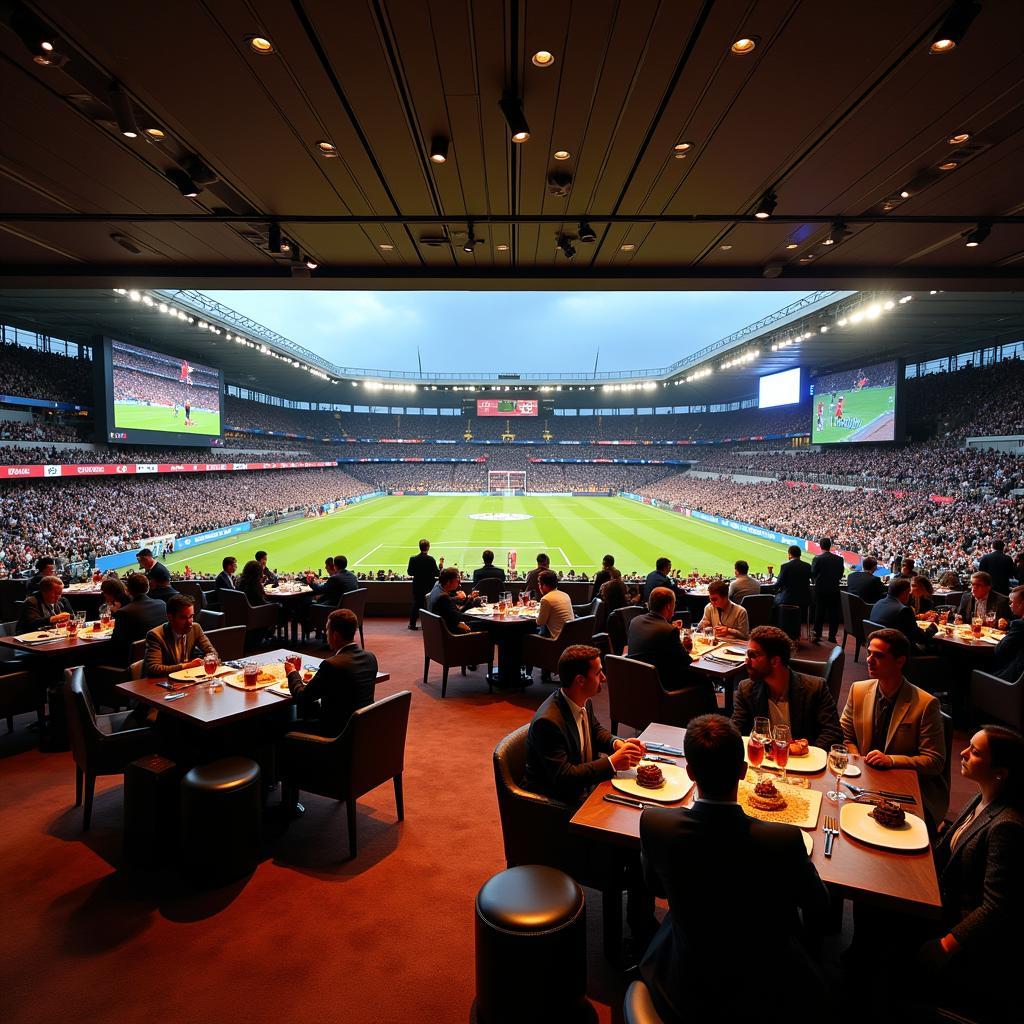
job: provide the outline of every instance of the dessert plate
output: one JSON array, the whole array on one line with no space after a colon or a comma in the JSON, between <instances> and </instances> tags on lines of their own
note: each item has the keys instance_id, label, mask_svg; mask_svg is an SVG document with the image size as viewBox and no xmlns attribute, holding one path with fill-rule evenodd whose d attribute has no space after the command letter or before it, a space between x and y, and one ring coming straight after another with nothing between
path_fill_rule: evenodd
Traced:
<instances>
[{"instance_id":1,"label":"dessert plate","mask_svg":"<svg viewBox=\"0 0 1024 1024\"><path fill-rule=\"evenodd\" d=\"M665 778L665 784L659 789L652 789L640 786L636 780L636 770L632 769L619 773L611 780L614 787L630 796L652 801L671 803L684 799L689 793L694 784L683 766L659 764Z\"/></svg>"}]
</instances>

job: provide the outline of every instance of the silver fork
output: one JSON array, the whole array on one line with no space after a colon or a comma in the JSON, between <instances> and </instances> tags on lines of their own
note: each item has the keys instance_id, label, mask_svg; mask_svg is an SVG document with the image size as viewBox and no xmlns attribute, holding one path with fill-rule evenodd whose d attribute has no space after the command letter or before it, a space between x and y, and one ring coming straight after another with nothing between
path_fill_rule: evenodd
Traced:
<instances>
[{"instance_id":1,"label":"silver fork","mask_svg":"<svg viewBox=\"0 0 1024 1024\"><path fill-rule=\"evenodd\" d=\"M839 831L836 819L830 816L825 816L823 824L823 830L826 835L824 850L825 857L831 857L834 840L839 835Z\"/></svg>"}]
</instances>

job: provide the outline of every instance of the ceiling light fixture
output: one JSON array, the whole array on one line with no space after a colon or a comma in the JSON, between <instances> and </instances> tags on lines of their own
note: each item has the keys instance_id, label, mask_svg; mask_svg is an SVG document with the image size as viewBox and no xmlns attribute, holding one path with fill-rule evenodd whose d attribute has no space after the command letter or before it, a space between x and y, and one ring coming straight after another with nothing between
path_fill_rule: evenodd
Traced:
<instances>
[{"instance_id":1,"label":"ceiling light fixture","mask_svg":"<svg viewBox=\"0 0 1024 1024\"><path fill-rule=\"evenodd\" d=\"M906 189L900 191L899 195L901 199L906 199L910 198L911 193Z\"/></svg>"},{"instance_id":2,"label":"ceiling light fixture","mask_svg":"<svg viewBox=\"0 0 1024 1024\"><path fill-rule=\"evenodd\" d=\"M176 186L183 197L190 198L195 198L199 193L200 189L189 175L180 169L174 168L165 173L167 178Z\"/></svg>"},{"instance_id":3,"label":"ceiling light fixture","mask_svg":"<svg viewBox=\"0 0 1024 1024\"><path fill-rule=\"evenodd\" d=\"M58 51L56 35L52 29L41 21L26 8L18 4L11 13L10 26L18 36L31 54L34 62L43 67L61 67L67 63L69 57Z\"/></svg>"},{"instance_id":4,"label":"ceiling light fixture","mask_svg":"<svg viewBox=\"0 0 1024 1024\"><path fill-rule=\"evenodd\" d=\"M558 150L553 153L553 157L555 160L564 161L569 160L571 156L570 152L565 150Z\"/></svg>"},{"instance_id":5,"label":"ceiling light fixture","mask_svg":"<svg viewBox=\"0 0 1024 1024\"><path fill-rule=\"evenodd\" d=\"M794 250L798 248L798 243L789 243L784 247L788 250Z\"/></svg>"},{"instance_id":6,"label":"ceiling light fixture","mask_svg":"<svg viewBox=\"0 0 1024 1024\"><path fill-rule=\"evenodd\" d=\"M326 158L337 157L337 148L333 142L326 140L319 140L316 144L322 156Z\"/></svg>"},{"instance_id":7,"label":"ceiling light fixture","mask_svg":"<svg viewBox=\"0 0 1024 1024\"><path fill-rule=\"evenodd\" d=\"M979 222L976 227L965 235L965 243L966 247L974 248L982 244L988 237L991 231L991 225L986 222Z\"/></svg>"},{"instance_id":8,"label":"ceiling light fixture","mask_svg":"<svg viewBox=\"0 0 1024 1024\"><path fill-rule=\"evenodd\" d=\"M843 241L846 236L850 233L844 221L838 218L833 224L831 228L830 233L824 244L830 246Z\"/></svg>"},{"instance_id":9,"label":"ceiling light fixture","mask_svg":"<svg viewBox=\"0 0 1024 1024\"><path fill-rule=\"evenodd\" d=\"M394 245L390 243L380 243L378 247L381 251L390 252L394 250Z\"/></svg>"},{"instance_id":10,"label":"ceiling light fixture","mask_svg":"<svg viewBox=\"0 0 1024 1024\"><path fill-rule=\"evenodd\" d=\"M555 61L555 57L551 52L544 50L539 50L532 55L531 60L535 66L544 68L552 66Z\"/></svg>"},{"instance_id":11,"label":"ceiling light fixture","mask_svg":"<svg viewBox=\"0 0 1024 1024\"><path fill-rule=\"evenodd\" d=\"M500 100L499 106L508 125L512 141L517 144L530 140L530 130L523 109L522 100L511 92L505 92Z\"/></svg>"},{"instance_id":12,"label":"ceiling light fixture","mask_svg":"<svg viewBox=\"0 0 1024 1024\"><path fill-rule=\"evenodd\" d=\"M971 137L970 133L962 132L950 136L947 141L951 145L959 145L968 141Z\"/></svg>"},{"instance_id":13,"label":"ceiling light fixture","mask_svg":"<svg viewBox=\"0 0 1024 1024\"><path fill-rule=\"evenodd\" d=\"M676 143L673 147L674 151L684 153L692 148L692 143L683 141L685 142Z\"/></svg>"},{"instance_id":14,"label":"ceiling light fixture","mask_svg":"<svg viewBox=\"0 0 1024 1024\"><path fill-rule=\"evenodd\" d=\"M258 35L250 35L245 38L253 52L262 55L268 55L274 53L274 47L272 43L268 38Z\"/></svg>"},{"instance_id":15,"label":"ceiling light fixture","mask_svg":"<svg viewBox=\"0 0 1024 1024\"><path fill-rule=\"evenodd\" d=\"M560 234L557 238L557 245L568 260L574 259L577 254L577 250L572 243L572 239L568 235Z\"/></svg>"},{"instance_id":16,"label":"ceiling light fixture","mask_svg":"<svg viewBox=\"0 0 1024 1024\"><path fill-rule=\"evenodd\" d=\"M581 221L578 226L578 238L580 242L590 244L596 242L596 233L588 222Z\"/></svg>"},{"instance_id":17,"label":"ceiling light fixture","mask_svg":"<svg viewBox=\"0 0 1024 1024\"><path fill-rule=\"evenodd\" d=\"M501 243L496 246L496 251L504 252L509 250L509 244Z\"/></svg>"},{"instance_id":18,"label":"ceiling light fixture","mask_svg":"<svg viewBox=\"0 0 1024 1024\"><path fill-rule=\"evenodd\" d=\"M165 131L157 127L148 127L144 129L144 133L150 141L157 142L163 141L166 137Z\"/></svg>"},{"instance_id":19,"label":"ceiling light fixture","mask_svg":"<svg viewBox=\"0 0 1024 1024\"><path fill-rule=\"evenodd\" d=\"M474 230L474 226L472 222L468 222L467 229L467 238L462 250L468 254L473 254L476 246L483 243L483 239L476 238Z\"/></svg>"},{"instance_id":20,"label":"ceiling light fixture","mask_svg":"<svg viewBox=\"0 0 1024 1024\"><path fill-rule=\"evenodd\" d=\"M120 133L125 137L131 139L138 137L139 131L130 99L124 91L119 82L114 82L109 91L109 96L111 108L115 116Z\"/></svg>"},{"instance_id":21,"label":"ceiling light fixture","mask_svg":"<svg viewBox=\"0 0 1024 1024\"><path fill-rule=\"evenodd\" d=\"M632 243L625 243L620 246L620 251L625 252L631 252L635 250L636 246Z\"/></svg>"},{"instance_id":22,"label":"ceiling light fixture","mask_svg":"<svg viewBox=\"0 0 1024 1024\"><path fill-rule=\"evenodd\" d=\"M974 0L955 0L929 44L929 54L939 55L951 52L962 43L967 31L980 9L980 5Z\"/></svg>"},{"instance_id":23,"label":"ceiling light fixture","mask_svg":"<svg viewBox=\"0 0 1024 1024\"><path fill-rule=\"evenodd\" d=\"M756 47L758 41L757 37L743 37L734 41L731 45L731 53L739 55L745 55L751 53Z\"/></svg>"},{"instance_id":24,"label":"ceiling light fixture","mask_svg":"<svg viewBox=\"0 0 1024 1024\"><path fill-rule=\"evenodd\" d=\"M434 136L431 141L430 146L429 159L436 164L442 164L447 161L449 149L449 139L443 136Z\"/></svg>"},{"instance_id":25,"label":"ceiling light fixture","mask_svg":"<svg viewBox=\"0 0 1024 1024\"><path fill-rule=\"evenodd\" d=\"M777 205L777 195L773 190L769 189L762 196L754 215L758 219L764 220L769 218L774 211Z\"/></svg>"},{"instance_id":26,"label":"ceiling light fixture","mask_svg":"<svg viewBox=\"0 0 1024 1024\"><path fill-rule=\"evenodd\" d=\"M938 167L939 170L944 172L953 170L959 166L958 162L952 160L941 163Z\"/></svg>"}]
</instances>

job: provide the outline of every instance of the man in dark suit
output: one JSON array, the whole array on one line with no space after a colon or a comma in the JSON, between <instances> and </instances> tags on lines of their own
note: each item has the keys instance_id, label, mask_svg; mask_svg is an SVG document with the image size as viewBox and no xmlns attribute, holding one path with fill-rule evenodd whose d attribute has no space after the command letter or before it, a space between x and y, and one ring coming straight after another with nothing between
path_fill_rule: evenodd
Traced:
<instances>
[{"instance_id":1,"label":"man in dark suit","mask_svg":"<svg viewBox=\"0 0 1024 1024\"><path fill-rule=\"evenodd\" d=\"M224 589L231 590L236 589L235 584L234 575L237 569L237 561L235 557L231 556L227 556L222 561L222 570L215 579L214 596L218 590Z\"/></svg>"},{"instance_id":2,"label":"man in dark suit","mask_svg":"<svg viewBox=\"0 0 1024 1024\"><path fill-rule=\"evenodd\" d=\"M994 589L991 578L987 572L979 571L971 575L971 592L963 594L958 611L968 625L974 616L980 616L984 619L990 613L995 615L996 625L1003 619L1008 623L1012 615L1008 598Z\"/></svg>"},{"instance_id":3,"label":"man in dark suit","mask_svg":"<svg viewBox=\"0 0 1024 1024\"><path fill-rule=\"evenodd\" d=\"M126 668L129 664L131 645L147 636L149 631L167 621L167 604L149 596L149 580L143 573L132 573L125 584L131 600L114 614L114 625L109 647L109 655L105 653L104 658L109 664Z\"/></svg>"},{"instance_id":4,"label":"man in dark suit","mask_svg":"<svg viewBox=\"0 0 1024 1024\"><path fill-rule=\"evenodd\" d=\"M144 548L138 552L136 557L141 570L149 580L149 593L152 598L166 602L177 593L171 585L170 573L164 564L156 560L150 548Z\"/></svg>"},{"instance_id":5,"label":"man in dark suit","mask_svg":"<svg viewBox=\"0 0 1024 1024\"><path fill-rule=\"evenodd\" d=\"M1007 681L1015 681L1024 675L1024 584L1012 589L1010 595L1010 607L1015 619L1009 622L1007 631L995 649L992 673Z\"/></svg>"},{"instance_id":6,"label":"man in dark suit","mask_svg":"<svg viewBox=\"0 0 1024 1024\"><path fill-rule=\"evenodd\" d=\"M775 606L785 605L797 605L801 611L801 623L806 621L810 600L811 566L800 558L802 553L800 546L793 545L788 548L789 560L780 567L775 586Z\"/></svg>"},{"instance_id":7,"label":"man in dark suit","mask_svg":"<svg viewBox=\"0 0 1024 1024\"><path fill-rule=\"evenodd\" d=\"M497 579L504 583L506 576L505 571L500 567L493 565L494 557L494 552L491 550L483 550L482 555L483 565L473 571L473 583L476 584L483 579Z\"/></svg>"},{"instance_id":8,"label":"man in dark suit","mask_svg":"<svg viewBox=\"0 0 1024 1024\"><path fill-rule=\"evenodd\" d=\"M782 962L794 966L802 983L787 993L787 1003L798 1017L811 1016L825 994L821 979L799 940L802 930L798 910L818 916L828 908L828 894L806 852L799 829L787 824L762 822L747 816L737 802L738 782L746 772L742 738L734 725L719 715L705 715L690 721L684 740L687 771L696 782L697 796L692 808L647 808L639 820L642 857L648 888L668 901L669 911L639 967L660 1018L668 1024L702 1020L742 1020L750 1015L751 989L737 982L735 967L722 952L736 942L736 921L749 920L752 906L760 928L770 920L772 940ZM695 880L713 878L729 879L727 886L703 885Z\"/></svg>"},{"instance_id":9,"label":"man in dark suit","mask_svg":"<svg viewBox=\"0 0 1024 1024\"><path fill-rule=\"evenodd\" d=\"M359 589L360 585L356 576L347 569L348 562L346 556L337 554L334 558L335 572L322 584L311 582L311 587L318 596L317 603L334 607L338 606L343 594Z\"/></svg>"},{"instance_id":10,"label":"man in dark suit","mask_svg":"<svg viewBox=\"0 0 1024 1024\"><path fill-rule=\"evenodd\" d=\"M684 599L684 592L678 585L676 580L672 579L668 574L672 569L671 560L666 557L659 557L656 562L655 570L648 574L645 580L643 594L644 602L648 603L652 591L657 587L663 587L672 591L677 603Z\"/></svg>"},{"instance_id":11,"label":"man in dark suit","mask_svg":"<svg viewBox=\"0 0 1024 1024\"><path fill-rule=\"evenodd\" d=\"M773 727L782 724L789 725L793 739L806 739L809 744L828 750L831 745L842 742L843 735L836 706L824 679L792 671L790 664L793 645L788 635L778 627L760 626L752 630L747 650L747 666L748 678L740 682L735 693L732 721L743 736L749 734L756 716L768 717Z\"/></svg>"},{"instance_id":12,"label":"man in dark suit","mask_svg":"<svg viewBox=\"0 0 1024 1024\"><path fill-rule=\"evenodd\" d=\"M263 587L272 586L278 585L278 577L267 567L268 557L268 553L264 550L260 550L255 553L255 559L260 565L262 572L262 583Z\"/></svg>"},{"instance_id":13,"label":"man in dark suit","mask_svg":"<svg viewBox=\"0 0 1024 1024\"><path fill-rule=\"evenodd\" d=\"M527 594L534 598L539 600L540 594L538 578L541 573L550 570L550 561L549 556L545 553L539 553L536 557L536 567L527 574L524 584L522 593Z\"/></svg>"},{"instance_id":14,"label":"man in dark suit","mask_svg":"<svg viewBox=\"0 0 1024 1024\"><path fill-rule=\"evenodd\" d=\"M1005 595L1009 593L1011 577L1016 576L1016 567L1014 562L1004 551L1004 540L997 539L992 542L992 551L981 558L978 564L979 570L985 572L991 577L992 587L997 593Z\"/></svg>"},{"instance_id":15,"label":"man in dark suit","mask_svg":"<svg viewBox=\"0 0 1024 1024\"><path fill-rule=\"evenodd\" d=\"M885 597L885 588L880 578L874 574L878 564L876 559L870 555L863 559L861 570L850 573L847 577L847 587L848 593L859 597L870 606Z\"/></svg>"},{"instance_id":16,"label":"man in dark suit","mask_svg":"<svg viewBox=\"0 0 1024 1024\"><path fill-rule=\"evenodd\" d=\"M477 606L480 600L467 597L461 587L461 575L459 569L450 566L441 570L437 581L427 598L427 611L439 616L452 633L472 632L472 627L461 618L461 612L468 608Z\"/></svg>"},{"instance_id":17,"label":"man in dark suit","mask_svg":"<svg viewBox=\"0 0 1024 1024\"><path fill-rule=\"evenodd\" d=\"M425 607L426 599L439 575L438 563L429 555L430 541L424 538L419 541L419 554L409 558L407 573L412 579L412 602L408 629L416 630L420 610Z\"/></svg>"},{"instance_id":18,"label":"man in dark suit","mask_svg":"<svg viewBox=\"0 0 1024 1024\"><path fill-rule=\"evenodd\" d=\"M867 618L885 628L892 628L901 631L913 645L923 648L937 631L937 626L933 621L926 629L922 630L909 604L911 592L911 581L901 576L895 578L888 586L887 596L873 605Z\"/></svg>"},{"instance_id":19,"label":"man in dark suit","mask_svg":"<svg viewBox=\"0 0 1024 1024\"><path fill-rule=\"evenodd\" d=\"M16 634L44 630L65 623L76 614L68 599L62 596L64 587L63 582L58 576L44 576L40 582L38 593L27 597L21 611L16 627Z\"/></svg>"},{"instance_id":20,"label":"man in dark suit","mask_svg":"<svg viewBox=\"0 0 1024 1024\"><path fill-rule=\"evenodd\" d=\"M27 595L31 596L38 593L40 584L43 578L56 575L56 563L54 558L50 556L42 556L35 562L35 572L32 577L28 580L27 587Z\"/></svg>"},{"instance_id":21,"label":"man in dark suit","mask_svg":"<svg viewBox=\"0 0 1024 1024\"><path fill-rule=\"evenodd\" d=\"M845 574L845 563L842 557L832 553L832 539L824 536L818 543L822 550L811 562L811 578L815 588L815 605L814 638L816 642L821 640L823 622L827 620L829 627L829 643L835 643L837 630L842 618L840 599L840 582Z\"/></svg>"},{"instance_id":22,"label":"man in dark suit","mask_svg":"<svg viewBox=\"0 0 1024 1024\"><path fill-rule=\"evenodd\" d=\"M181 670L202 665L204 655L217 652L200 626L193 621L194 605L190 595L174 594L166 604L167 622L149 631L146 636L144 672L147 677L154 678L164 677Z\"/></svg>"},{"instance_id":23,"label":"man in dark suit","mask_svg":"<svg viewBox=\"0 0 1024 1024\"><path fill-rule=\"evenodd\" d=\"M292 671L288 677L289 690L298 699L302 719L293 726L295 730L333 737L341 734L354 712L373 703L378 664L374 654L359 647L354 638L358 625L357 616L351 610L342 608L332 611L327 621L327 641L334 654L322 661L313 678L306 684L298 671ZM319 714L314 703L319 700Z\"/></svg>"},{"instance_id":24,"label":"man in dark suit","mask_svg":"<svg viewBox=\"0 0 1024 1024\"><path fill-rule=\"evenodd\" d=\"M691 674L688 668L692 660L680 634L680 623L672 621L675 608L675 595L669 588L658 587L651 592L648 603L649 611L633 618L629 625L627 639L628 657L652 665L657 669L659 681L666 691L676 690L687 685L700 685L704 680ZM713 690L708 683L709 695L713 701Z\"/></svg>"},{"instance_id":25,"label":"man in dark suit","mask_svg":"<svg viewBox=\"0 0 1024 1024\"><path fill-rule=\"evenodd\" d=\"M602 568L595 575L593 579L593 585L591 595L591 600L600 596L600 588L613 577L610 570L614 567L614 556L607 554L602 558Z\"/></svg>"}]
</instances>

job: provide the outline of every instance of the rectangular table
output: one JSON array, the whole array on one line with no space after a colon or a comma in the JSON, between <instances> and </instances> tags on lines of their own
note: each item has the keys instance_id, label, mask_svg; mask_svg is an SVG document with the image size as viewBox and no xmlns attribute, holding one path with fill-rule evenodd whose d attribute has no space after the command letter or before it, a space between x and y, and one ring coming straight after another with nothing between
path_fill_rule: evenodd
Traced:
<instances>
[{"instance_id":1,"label":"rectangular table","mask_svg":"<svg viewBox=\"0 0 1024 1024\"><path fill-rule=\"evenodd\" d=\"M871 847L842 833L836 838L832 858L825 858L822 820L826 813L838 819L839 809L824 794L816 828L810 832L813 839L812 860L822 880L837 889L843 896L921 916L937 917L941 910L941 899L931 849L910 853L900 853ZM641 813L638 809L604 801L605 794L616 791L609 781L598 785L571 820L570 830L589 840L631 850L639 850L639 826ZM877 787L912 794L918 803L906 807L923 818L923 806L916 772L908 770L875 771L857 758L862 775L851 781L866 788ZM640 738L682 749L685 729L653 723L642 732ZM813 788L824 793L835 779L825 772L805 776ZM686 800L665 807L690 806L696 794L695 786ZM683 758L673 758L674 763L686 764Z\"/></svg>"},{"instance_id":2,"label":"rectangular table","mask_svg":"<svg viewBox=\"0 0 1024 1024\"><path fill-rule=\"evenodd\" d=\"M111 641L109 632L103 639L84 640L77 636L73 639L66 638L42 644L30 644L22 642L15 637L0 637L0 645L25 653L45 658L67 657L71 654L89 649L97 649L102 650Z\"/></svg>"},{"instance_id":3,"label":"rectangular table","mask_svg":"<svg viewBox=\"0 0 1024 1024\"><path fill-rule=\"evenodd\" d=\"M695 633L693 650L691 654L694 658L690 666L691 670L701 673L710 679L714 686L722 686L724 697L724 714L730 717L732 713L735 687L738 681L746 677L746 662L742 661L736 663L714 660L715 652L726 645L746 648L748 642L734 639L724 640L715 639L710 645ZM702 654L703 650L709 653Z\"/></svg>"}]
</instances>

